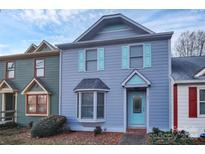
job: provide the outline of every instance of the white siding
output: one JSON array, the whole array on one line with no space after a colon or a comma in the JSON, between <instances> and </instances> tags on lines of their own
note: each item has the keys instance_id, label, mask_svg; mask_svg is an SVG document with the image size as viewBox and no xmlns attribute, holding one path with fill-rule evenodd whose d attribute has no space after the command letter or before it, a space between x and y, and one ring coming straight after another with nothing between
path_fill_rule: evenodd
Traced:
<instances>
[{"instance_id":1,"label":"white siding","mask_svg":"<svg viewBox=\"0 0 205 154\"><path fill-rule=\"evenodd\" d=\"M178 85L178 126L179 130L185 130L189 132L191 136L196 137L198 137L203 131L204 133L205 127L205 117L189 118L189 96L188 89L191 85L192 86L198 87L199 85L194 85L188 84L190 85ZM199 84L201 85L199 86L205 86L205 84L203 85Z\"/></svg>"}]
</instances>

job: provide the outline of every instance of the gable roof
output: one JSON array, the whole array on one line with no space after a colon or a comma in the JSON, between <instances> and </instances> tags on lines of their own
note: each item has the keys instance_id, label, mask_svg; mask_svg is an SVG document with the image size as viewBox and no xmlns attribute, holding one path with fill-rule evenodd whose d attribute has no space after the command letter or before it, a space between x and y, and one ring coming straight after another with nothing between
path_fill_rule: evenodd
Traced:
<instances>
[{"instance_id":1,"label":"gable roof","mask_svg":"<svg viewBox=\"0 0 205 154\"><path fill-rule=\"evenodd\" d=\"M201 80L205 79L204 77L197 77L196 75L205 68L205 56L196 56L192 57L178 57L172 58L172 77L174 81L178 81L197 80Z\"/></svg>"},{"instance_id":2,"label":"gable roof","mask_svg":"<svg viewBox=\"0 0 205 154\"><path fill-rule=\"evenodd\" d=\"M0 89L2 89L2 86L5 84L8 88L10 92L14 92L18 91L18 90L12 81L4 79L4 80L1 81L0 85ZM1 90L0 92L2 92Z\"/></svg>"},{"instance_id":3,"label":"gable roof","mask_svg":"<svg viewBox=\"0 0 205 154\"><path fill-rule=\"evenodd\" d=\"M25 52L26 53L31 53L35 51L37 47L37 44L36 46L33 42Z\"/></svg>"},{"instance_id":4,"label":"gable roof","mask_svg":"<svg viewBox=\"0 0 205 154\"><path fill-rule=\"evenodd\" d=\"M109 15L105 15L103 16L90 27L73 42L78 42L82 40L84 38L90 34L94 33L98 30L99 30L101 26L107 23L112 21L113 22L115 20L119 20L127 24L133 26L131 27L137 28L143 31L148 34L154 34L154 32L140 24L125 16L121 14L113 14Z\"/></svg>"},{"instance_id":5,"label":"gable roof","mask_svg":"<svg viewBox=\"0 0 205 154\"><path fill-rule=\"evenodd\" d=\"M40 79L34 78L26 85L26 86L23 90L21 94L26 94L26 92L30 90L32 88L33 84L35 84L36 83L39 87L40 85L40 87L44 92L44 93L48 94L52 94L51 93L46 86Z\"/></svg>"},{"instance_id":6,"label":"gable roof","mask_svg":"<svg viewBox=\"0 0 205 154\"><path fill-rule=\"evenodd\" d=\"M55 47L45 40L43 40L39 45L34 52L39 52L42 46L45 45L50 49L50 51L56 50L56 47Z\"/></svg>"},{"instance_id":7,"label":"gable roof","mask_svg":"<svg viewBox=\"0 0 205 154\"><path fill-rule=\"evenodd\" d=\"M74 89L75 93L76 91L91 90L100 90L109 91L110 89L101 79L97 78L87 78L80 81L80 82Z\"/></svg>"},{"instance_id":8,"label":"gable roof","mask_svg":"<svg viewBox=\"0 0 205 154\"><path fill-rule=\"evenodd\" d=\"M125 87L146 87L152 84L151 83L144 75L143 75L137 70L133 70L133 72L129 75L128 76L122 83L122 86ZM132 80L135 75L138 77L138 81L142 81L138 84L131 83L133 84L131 85L129 85L128 82Z\"/></svg>"}]
</instances>

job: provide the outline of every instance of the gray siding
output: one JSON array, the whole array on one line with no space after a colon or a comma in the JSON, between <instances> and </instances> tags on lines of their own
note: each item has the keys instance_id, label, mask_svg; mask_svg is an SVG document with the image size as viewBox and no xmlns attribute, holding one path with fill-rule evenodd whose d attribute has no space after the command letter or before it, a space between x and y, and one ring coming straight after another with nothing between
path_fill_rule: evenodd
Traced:
<instances>
[{"instance_id":1,"label":"gray siding","mask_svg":"<svg viewBox=\"0 0 205 154\"><path fill-rule=\"evenodd\" d=\"M101 125L110 130L119 131L123 131L124 122L123 97L123 89L121 85L123 81L133 70L131 69L121 70L121 46L126 44L122 44L118 45L112 45L102 46L105 50L105 71L83 72L78 72L78 49L74 49L65 51L62 54L62 114L68 118L69 124L72 128L82 126L78 122L76 112L77 112L76 99L75 93L73 91L76 85L84 78L99 78L110 88L110 92L107 93L106 116L106 122ZM152 44L152 68L140 69L139 70L151 83L149 101L149 128L152 129L152 127L158 127L162 129L169 129L169 92L168 63L169 59L168 54L168 40L163 40L159 41L145 42ZM93 45L92 48L96 48Z\"/></svg>"},{"instance_id":2,"label":"gray siding","mask_svg":"<svg viewBox=\"0 0 205 154\"><path fill-rule=\"evenodd\" d=\"M15 77L16 78L11 80L19 90L18 94L17 107L17 122L23 124L27 124L31 121L35 122L41 118L43 117L31 117L25 116L25 96L21 94L21 93L24 88L34 77L34 59L26 59L24 60L16 60L15 62L16 64ZM52 57L48 57L44 58L45 60L45 76L44 78L40 78L41 80L52 93L50 103L50 114L58 114L59 102L59 58L58 56L54 56ZM6 75L2 75L5 71L5 62L1 60L0 65L0 69L1 75L0 73L1 81L5 76ZM1 107L1 102L2 100L0 98L0 105Z\"/></svg>"}]
</instances>

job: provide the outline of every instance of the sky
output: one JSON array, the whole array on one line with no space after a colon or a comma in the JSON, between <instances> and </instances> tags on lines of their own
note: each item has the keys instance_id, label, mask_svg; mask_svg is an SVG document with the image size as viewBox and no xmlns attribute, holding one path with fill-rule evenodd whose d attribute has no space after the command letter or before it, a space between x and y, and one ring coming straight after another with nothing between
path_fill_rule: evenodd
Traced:
<instances>
[{"instance_id":1,"label":"sky","mask_svg":"<svg viewBox=\"0 0 205 154\"><path fill-rule=\"evenodd\" d=\"M155 32L175 31L172 40L172 51L175 55L174 48L174 44L181 32L189 30L205 30L205 10L129 10L117 10L119 9L111 10L100 10L0 10L0 56L5 55L25 52L28 47L33 43L38 45L42 40L46 40L53 44L68 43L73 41L88 28L102 16L108 14L121 13Z\"/></svg>"}]
</instances>

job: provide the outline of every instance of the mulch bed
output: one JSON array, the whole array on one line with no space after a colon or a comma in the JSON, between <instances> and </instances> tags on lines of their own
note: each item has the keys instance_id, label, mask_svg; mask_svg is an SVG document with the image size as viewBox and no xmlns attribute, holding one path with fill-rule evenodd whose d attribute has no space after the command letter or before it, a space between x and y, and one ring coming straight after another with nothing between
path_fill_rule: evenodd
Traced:
<instances>
[{"instance_id":1,"label":"mulch bed","mask_svg":"<svg viewBox=\"0 0 205 154\"><path fill-rule=\"evenodd\" d=\"M9 138L6 138L4 135L3 139L1 139L2 137L0 134L0 144L38 144L36 145L43 144L49 145L51 144L66 145L64 144L73 145L113 145L118 144L123 134L121 133L112 133L106 132L99 135L95 136L93 132L72 132L66 131L60 134L54 136L43 138L31 138L30 131L29 129L24 128L22 129L21 129L15 133L7 134Z\"/></svg>"}]
</instances>

